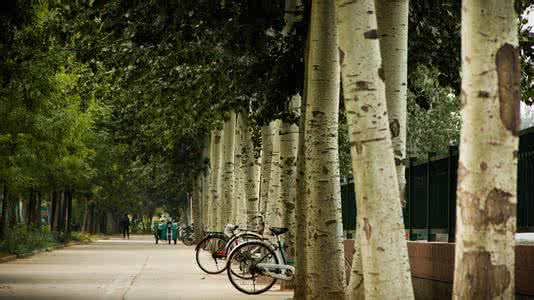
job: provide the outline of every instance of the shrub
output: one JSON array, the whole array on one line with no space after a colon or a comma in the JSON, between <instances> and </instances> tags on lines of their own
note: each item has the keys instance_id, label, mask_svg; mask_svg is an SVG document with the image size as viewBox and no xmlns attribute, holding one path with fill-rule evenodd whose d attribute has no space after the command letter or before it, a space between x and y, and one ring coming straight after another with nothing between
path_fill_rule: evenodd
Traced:
<instances>
[{"instance_id":1,"label":"shrub","mask_svg":"<svg viewBox=\"0 0 534 300\"><path fill-rule=\"evenodd\" d=\"M41 229L33 228L29 228L25 225L18 225L7 232L5 240L0 242L0 250L11 254L20 255L26 254L38 249L41 249L55 245L58 243L50 231L48 227L44 227Z\"/></svg>"}]
</instances>

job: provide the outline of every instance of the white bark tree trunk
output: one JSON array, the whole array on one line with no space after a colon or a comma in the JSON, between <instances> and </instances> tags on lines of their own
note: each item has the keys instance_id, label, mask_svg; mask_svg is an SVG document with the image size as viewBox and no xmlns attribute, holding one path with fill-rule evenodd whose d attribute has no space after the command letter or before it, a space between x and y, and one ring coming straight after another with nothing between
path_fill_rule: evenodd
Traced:
<instances>
[{"instance_id":1,"label":"white bark tree trunk","mask_svg":"<svg viewBox=\"0 0 534 300\"><path fill-rule=\"evenodd\" d=\"M290 229L285 239L289 247L288 252L292 258L295 254L296 215L295 214L296 196L297 162L299 131L299 125L283 122L280 131L280 153L281 175L280 181L281 185L280 200L282 204L282 210L283 218L282 226ZM301 102L301 98L298 94L292 97L290 104L290 110L299 116Z\"/></svg>"},{"instance_id":2,"label":"white bark tree trunk","mask_svg":"<svg viewBox=\"0 0 534 300\"><path fill-rule=\"evenodd\" d=\"M272 137L271 138L272 145L270 174L269 185L269 191L266 203L265 223L267 228L274 227L281 227L283 222L283 204L280 198L281 184L280 145L280 120L276 120L271 122L269 126ZM270 234L270 230L265 233Z\"/></svg>"},{"instance_id":3,"label":"white bark tree trunk","mask_svg":"<svg viewBox=\"0 0 534 300\"><path fill-rule=\"evenodd\" d=\"M512 0L473 0L463 1L462 14L462 120L457 195L457 228L454 288L453 299L514 299L514 285L514 237L516 226L516 186L518 139L520 114L519 110L521 97L520 88L521 79L517 32L518 20Z\"/></svg>"},{"instance_id":4,"label":"white bark tree trunk","mask_svg":"<svg viewBox=\"0 0 534 300\"><path fill-rule=\"evenodd\" d=\"M201 208L201 198L202 180L202 176L203 175L199 174L194 177L193 181L192 208L191 206L192 214L192 221L194 228L194 232L198 233L197 238L202 236L202 231Z\"/></svg>"},{"instance_id":5,"label":"white bark tree trunk","mask_svg":"<svg viewBox=\"0 0 534 300\"><path fill-rule=\"evenodd\" d=\"M218 224L219 228L223 228L224 225L232 222L232 212L234 209L234 182L235 178L234 171L234 163L235 155L234 157L235 145L235 134L236 114L232 112L228 114L227 119L224 124L223 135L223 143L222 184L222 193L220 215L220 223Z\"/></svg>"},{"instance_id":6,"label":"white bark tree trunk","mask_svg":"<svg viewBox=\"0 0 534 300\"><path fill-rule=\"evenodd\" d=\"M243 222L248 225L253 225L254 221L253 219L258 213L259 191L258 174L259 176L259 161L255 156L252 135L250 131L248 116L244 113L240 115L239 122L241 129L242 156L241 165L243 177L244 193L243 199L244 209L242 213L244 213L244 218Z\"/></svg>"},{"instance_id":7,"label":"white bark tree trunk","mask_svg":"<svg viewBox=\"0 0 534 300\"><path fill-rule=\"evenodd\" d=\"M307 230L309 235L308 242L307 273L308 299L344 299L345 279L342 238L342 228L338 149L338 126L340 77L339 58L337 46L338 42L335 21L335 1L313 0L311 8L309 51L309 62L307 92L307 102L305 126L306 160L305 174L307 197Z\"/></svg>"},{"instance_id":8,"label":"white bark tree trunk","mask_svg":"<svg viewBox=\"0 0 534 300\"><path fill-rule=\"evenodd\" d=\"M209 223L209 230L212 231L222 230L222 228L218 226L218 208L220 205L220 179L222 155L222 139L221 132L218 128L212 131L211 140L211 173L210 198L208 203Z\"/></svg>"},{"instance_id":9,"label":"white bark tree trunk","mask_svg":"<svg viewBox=\"0 0 534 300\"><path fill-rule=\"evenodd\" d=\"M409 0L377 1L375 0L378 29L382 62L383 73L386 86L386 98L390 131L391 131L392 141L399 185L400 197L404 208L405 205L405 188L406 184L405 173L406 151L407 106L407 65L408 43L408 26Z\"/></svg>"},{"instance_id":10,"label":"white bark tree trunk","mask_svg":"<svg viewBox=\"0 0 534 300\"><path fill-rule=\"evenodd\" d=\"M413 294L407 252L399 191L388 119L384 83L382 73L374 0L362 0L351 2L338 0L337 20L340 37L340 49L344 95L352 147L351 153L358 207L358 235L360 236L365 298L390 299L413 299ZM361 297L355 289L350 292L352 297ZM350 283L354 289L358 284Z\"/></svg>"},{"instance_id":11,"label":"white bark tree trunk","mask_svg":"<svg viewBox=\"0 0 534 300\"><path fill-rule=\"evenodd\" d=\"M262 136L262 148L261 171L260 198L259 209L260 213L265 217L266 214L267 204L269 197L269 193L271 174L272 162L272 132L270 124L269 126L263 126L261 130Z\"/></svg>"},{"instance_id":12,"label":"white bark tree trunk","mask_svg":"<svg viewBox=\"0 0 534 300\"><path fill-rule=\"evenodd\" d=\"M234 224L244 224L242 216L243 216L242 211L244 207L243 198L244 190L243 192L244 187L242 181L243 178L242 173L241 161L242 153L241 129L240 124L241 114L237 114L236 119L235 131L234 164L234 194L232 215L231 222Z\"/></svg>"},{"instance_id":13,"label":"white bark tree trunk","mask_svg":"<svg viewBox=\"0 0 534 300\"><path fill-rule=\"evenodd\" d=\"M205 140L205 146L204 144L203 154L204 162L210 162L207 163L205 172L202 174L202 178L201 185L202 183L201 214L201 218L203 227L202 228L203 231L209 229L209 202L210 184L211 164L210 160L212 159L209 156L211 152L211 134Z\"/></svg>"}]
</instances>

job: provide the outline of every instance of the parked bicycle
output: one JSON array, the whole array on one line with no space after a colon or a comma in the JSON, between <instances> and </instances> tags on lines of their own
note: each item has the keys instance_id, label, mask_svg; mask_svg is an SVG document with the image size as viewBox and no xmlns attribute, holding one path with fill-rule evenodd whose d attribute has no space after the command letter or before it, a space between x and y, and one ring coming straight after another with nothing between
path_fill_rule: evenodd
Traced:
<instances>
[{"instance_id":1,"label":"parked bicycle","mask_svg":"<svg viewBox=\"0 0 534 300\"><path fill-rule=\"evenodd\" d=\"M184 244L185 245L189 246L193 245L195 241L194 230L192 225L189 225L181 224L179 229L180 231L179 235L181 240Z\"/></svg>"},{"instance_id":2,"label":"parked bicycle","mask_svg":"<svg viewBox=\"0 0 534 300\"><path fill-rule=\"evenodd\" d=\"M227 266L227 273L232 285L240 291L247 294L260 294L266 292L275 284L278 279L283 280L290 280L294 277L295 271L294 266L288 264L282 241L280 239L280 235L288 232L288 228L271 227L270 231L276 238L276 243L266 239L247 241L240 244L229 254Z\"/></svg>"},{"instance_id":3,"label":"parked bicycle","mask_svg":"<svg viewBox=\"0 0 534 300\"><path fill-rule=\"evenodd\" d=\"M226 224L224 232L207 232L207 236L203 240L199 242L196 248L196 261L199 267L205 272L209 274L217 274L221 273L225 270L227 265L226 260L228 254L237 246L241 243L251 240L262 239L263 221L261 221L259 228L245 228L242 231L238 225ZM254 219L262 217L258 216Z\"/></svg>"}]
</instances>

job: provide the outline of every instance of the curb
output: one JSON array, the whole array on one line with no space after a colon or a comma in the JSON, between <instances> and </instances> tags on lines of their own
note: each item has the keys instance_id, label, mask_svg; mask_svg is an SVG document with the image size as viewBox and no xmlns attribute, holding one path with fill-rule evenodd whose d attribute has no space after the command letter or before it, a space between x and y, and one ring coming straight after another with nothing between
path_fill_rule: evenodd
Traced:
<instances>
[{"instance_id":1,"label":"curb","mask_svg":"<svg viewBox=\"0 0 534 300\"><path fill-rule=\"evenodd\" d=\"M4 263L12 261L17 259L17 256L15 255L8 255L10 256L5 256L0 258L0 263Z\"/></svg>"},{"instance_id":2,"label":"curb","mask_svg":"<svg viewBox=\"0 0 534 300\"><path fill-rule=\"evenodd\" d=\"M0 257L0 263L4 263L16 260L16 259L20 259L30 257L42 252L52 252L53 250L57 250L72 246L81 245L86 245L92 243L92 241L88 241L84 242L70 242L66 244L60 244L42 249L34 250L30 252L17 255L11 255L3 257Z\"/></svg>"}]
</instances>

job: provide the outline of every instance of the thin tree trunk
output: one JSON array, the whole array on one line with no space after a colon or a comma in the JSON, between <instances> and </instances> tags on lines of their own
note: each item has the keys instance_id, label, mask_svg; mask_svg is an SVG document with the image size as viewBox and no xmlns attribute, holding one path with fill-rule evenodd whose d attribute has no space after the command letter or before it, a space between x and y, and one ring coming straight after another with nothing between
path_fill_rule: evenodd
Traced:
<instances>
[{"instance_id":1,"label":"thin tree trunk","mask_svg":"<svg viewBox=\"0 0 534 300\"><path fill-rule=\"evenodd\" d=\"M211 170L210 166L211 164L209 156L211 152L211 137L209 134L205 139L204 143L203 154L204 162L206 162L206 167L202 175L202 190L201 213L201 219L203 227L202 226L200 234L197 233L196 236L203 237L203 231L209 228L209 204L210 182L210 176Z\"/></svg>"},{"instance_id":2,"label":"thin tree trunk","mask_svg":"<svg viewBox=\"0 0 534 300\"><path fill-rule=\"evenodd\" d=\"M280 180L281 184L280 200L282 203L282 213L283 215L282 226L290 229L285 239L288 245L288 252L292 258L294 257L296 226L295 207L297 167L297 159L299 132L299 128L297 124L283 122L280 131L280 152L281 176ZM290 110L298 116L300 110L301 98L298 94L293 96L290 102Z\"/></svg>"},{"instance_id":3,"label":"thin tree trunk","mask_svg":"<svg viewBox=\"0 0 534 300\"><path fill-rule=\"evenodd\" d=\"M54 189L52 193L51 217L50 220L51 231L54 232L58 231L59 205L60 200L58 198L58 193L56 189Z\"/></svg>"},{"instance_id":4,"label":"thin tree trunk","mask_svg":"<svg viewBox=\"0 0 534 300\"><path fill-rule=\"evenodd\" d=\"M514 9L514 0L472 0L463 2L462 11L462 121L460 155L458 171L457 204L457 228L454 288L453 299L513 299L515 294L514 281L514 237L516 229L516 212L517 158L521 92L520 93L521 73L517 34L518 18Z\"/></svg>"},{"instance_id":5,"label":"thin tree trunk","mask_svg":"<svg viewBox=\"0 0 534 300\"><path fill-rule=\"evenodd\" d=\"M218 207L220 204L219 193L220 195L220 179L222 155L221 131L217 129L212 131L212 136L211 141L212 145L211 150L211 158L212 166L211 179L209 208L210 220L209 225L210 231L222 230L222 228L218 226Z\"/></svg>"},{"instance_id":6,"label":"thin tree trunk","mask_svg":"<svg viewBox=\"0 0 534 300\"><path fill-rule=\"evenodd\" d=\"M235 178L234 169L235 133L236 115L232 111L228 116L228 120L225 120L223 134L223 149L222 176L222 191L220 215L220 221L218 224L218 228L223 228L225 224L231 223L232 213L234 206L234 182Z\"/></svg>"},{"instance_id":7,"label":"thin tree trunk","mask_svg":"<svg viewBox=\"0 0 534 300\"><path fill-rule=\"evenodd\" d=\"M353 173L355 177L355 188L357 192L358 214L358 223L364 280L365 298L390 299L394 298L413 299L413 294L407 252L402 215L402 211L392 145L381 65L380 48L378 37L374 1L364 0L348 4L338 0L338 27L340 34L340 54L342 58L342 67L344 96L351 135ZM349 292L350 297L357 299L361 297L359 288L362 285L352 282L348 285L355 289ZM352 280L362 280L357 275Z\"/></svg>"},{"instance_id":8,"label":"thin tree trunk","mask_svg":"<svg viewBox=\"0 0 534 300\"><path fill-rule=\"evenodd\" d=\"M268 126L263 126L261 130L262 142L262 149L261 172L260 197L259 208L260 214L265 217L266 215L267 204L269 199L269 189L270 185L271 173L272 163L271 165L272 157L272 128L269 124Z\"/></svg>"},{"instance_id":9,"label":"thin tree trunk","mask_svg":"<svg viewBox=\"0 0 534 300\"><path fill-rule=\"evenodd\" d=\"M244 189L244 197L246 208L246 224L250 225L254 225L254 221L253 219L258 213L259 191L259 185L257 181L259 161L255 156L254 146L249 121L248 115L244 113L240 115L241 138L242 146L242 169Z\"/></svg>"},{"instance_id":10,"label":"thin tree trunk","mask_svg":"<svg viewBox=\"0 0 534 300\"><path fill-rule=\"evenodd\" d=\"M245 224L246 221L244 217L243 210L245 208L244 199L244 190L242 170L241 165L242 161L241 127L239 126L241 117L242 118L241 114L237 114L236 121L235 129L234 156L234 181L233 204L232 217L231 221L235 224Z\"/></svg>"},{"instance_id":11,"label":"thin tree trunk","mask_svg":"<svg viewBox=\"0 0 534 300\"><path fill-rule=\"evenodd\" d=\"M376 14L380 44L380 49L382 61L382 66L384 78L389 125L392 141L401 201L403 208L405 205L405 188L406 184L405 173L406 151L407 106L407 65L408 43L408 26L409 0L379 1L375 0L376 8Z\"/></svg>"},{"instance_id":12,"label":"thin tree trunk","mask_svg":"<svg viewBox=\"0 0 534 300\"><path fill-rule=\"evenodd\" d=\"M10 222L9 221L10 228L14 228L17 224L17 218L18 220L17 212L18 198L15 194L11 194L9 198L10 200L9 205L10 203L10 212L9 216Z\"/></svg>"},{"instance_id":13,"label":"thin tree trunk","mask_svg":"<svg viewBox=\"0 0 534 300\"><path fill-rule=\"evenodd\" d=\"M34 212L33 217L33 223L37 228L41 228L41 215L42 197L42 193L39 191L40 192L36 192L36 199Z\"/></svg>"},{"instance_id":14,"label":"thin tree trunk","mask_svg":"<svg viewBox=\"0 0 534 300\"><path fill-rule=\"evenodd\" d=\"M192 215L193 219L192 221L194 228L194 232L199 234L195 234L197 241L203 237L202 232L201 207L201 195L202 175L198 174L200 175L196 175L193 181L194 182L193 187L192 210Z\"/></svg>"},{"instance_id":15,"label":"thin tree trunk","mask_svg":"<svg viewBox=\"0 0 534 300\"><path fill-rule=\"evenodd\" d=\"M67 198L65 194L66 192L65 190L61 192L60 193L60 210L58 226L58 231L61 232L65 232L66 219L67 213Z\"/></svg>"},{"instance_id":16,"label":"thin tree trunk","mask_svg":"<svg viewBox=\"0 0 534 300\"><path fill-rule=\"evenodd\" d=\"M28 200L27 211L25 218L26 216L26 222L27 226L32 226L33 224L33 218L35 207L35 193L32 191L31 190L29 196Z\"/></svg>"},{"instance_id":17,"label":"thin tree trunk","mask_svg":"<svg viewBox=\"0 0 534 300\"><path fill-rule=\"evenodd\" d=\"M65 220L66 224L65 226L66 240L70 240L71 234L73 217L72 214L73 213L72 208L73 192L70 188L65 191L66 216Z\"/></svg>"},{"instance_id":18,"label":"thin tree trunk","mask_svg":"<svg viewBox=\"0 0 534 300\"><path fill-rule=\"evenodd\" d=\"M85 198L84 205L84 212L82 224L81 231L83 232L87 232L87 226L89 210L88 202L89 202L88 198Z\"/></svg>"},{"instance_id":19,"label":"thin tree trunk","mask_svg":"<svg viewBox=\"0 0 534 300\"><path fill-rule=\"evenodd\" d=\"M283 204L280 198L281 184L280 145L280 120L276 120L271 122L269 126L271 127L270 131L272 135L271 139L272 149L270 163L270 177L268 186L269 190L266 205L265 220L266 228L275 227L281 227L283 224ZM270 234L270 230L266 233Z\"/></svg>"},{"instance_id":20,"label":"thin tree trunk","mask_svg":"<svg viewBox=\"0 0 534 300\"><path fill-rule=\"evenodd\" d=\"M305 178L308 203L307 210L307 230L309 234L308 245L308 268L307 273L308 299L344 299L345 278L343 254L341 204L339 174L338 139L338 117L339 111L340 73L337 35L335 20L335 1L313 0L311 9L309 66L314 66L308 69L307 103L305 128L306 160L306 171Z\"/></svg>"},{"instance_id":21,"label":"thin tree trunk","mask_svg":"<svg viewBox=\"0 0 534 300\"><path fill-rule=\"evenodd\" d=\"M6 183L4 183L3 186L3 193L2 210L1 219L0 238L4 239L6 237L8 225L8 219L9 199L9 189Z\"/></svg>"}]
</instances>

